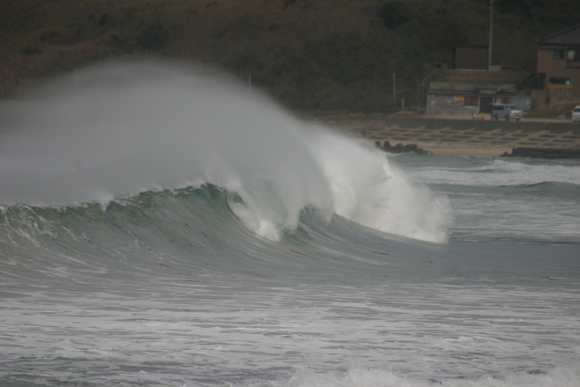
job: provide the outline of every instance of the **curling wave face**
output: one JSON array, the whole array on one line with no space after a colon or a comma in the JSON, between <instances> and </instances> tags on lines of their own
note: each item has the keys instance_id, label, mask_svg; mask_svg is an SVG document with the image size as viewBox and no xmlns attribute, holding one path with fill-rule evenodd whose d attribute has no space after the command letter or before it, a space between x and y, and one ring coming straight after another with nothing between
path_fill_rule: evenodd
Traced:
<instances>
[{"instance_id":1,"label":"curling wave face","mask_svg":"<svg viewBox=\"0 0 580 387\"><path fill-rule=\"evenodd\" d=\"M230 209L246 226L261 236L275 241L297 229L301 211L308 207L314 208L319 220L326 223L336 214L365 226L393 234L434 242L446 242L452 213L446 197L435 195L425 187L408 181L402 172L393 168L383 153L363 147L289 115L263 95L251 91L231 80L188 67L158 62L123 62L115 61L91 67L49 83L32 95L23 114L2 113L4 130L0 135L0 202L8 206L22 203L43 206L63 206L91 202L109 203L112 199L148 191L214 185L235 193L235 200L229 200Z\"/></svg>"}]
</instances>

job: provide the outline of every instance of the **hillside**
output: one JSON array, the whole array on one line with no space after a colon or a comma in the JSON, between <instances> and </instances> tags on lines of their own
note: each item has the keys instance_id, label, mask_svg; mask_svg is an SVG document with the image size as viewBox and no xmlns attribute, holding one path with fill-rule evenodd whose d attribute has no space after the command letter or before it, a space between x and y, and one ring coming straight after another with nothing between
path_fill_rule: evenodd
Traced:
<instances>
[{"instance_id":1,"label":"hillside","mask_svg":"<svg viewBox=\"0 0 580 387\"><path fill-rule=\"evenodd\" d=\"M408 108L416 104L418 87L433 62L451 62L452 46L468 44L487 44L489 13L486 0L232 0L3 0L0 18L0 98L7 98L38 80L107 58L133 56L152 56L207 63L219 66L262 89L290 108L302 110L337 110L380 111L394 108L393 77L395 73L397 105L403 97ZM535 67L535 39L580 22L580 2L572 0L495 0L493 63L516 66L531 72Z\"/></svg>"}]
</instances>

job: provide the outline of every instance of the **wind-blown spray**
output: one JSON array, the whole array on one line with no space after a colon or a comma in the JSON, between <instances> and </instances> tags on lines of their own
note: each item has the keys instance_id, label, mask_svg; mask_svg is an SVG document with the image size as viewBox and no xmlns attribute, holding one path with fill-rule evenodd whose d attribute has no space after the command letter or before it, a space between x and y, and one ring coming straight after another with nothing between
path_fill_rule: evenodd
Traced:
<instances>
[{"instance_id":1,"label":"wind-blown spray","mask_svg":"<svg viewBox=\"0 0 580 387\"><path fill-rule=\"evenodd\" d=\"M0 134L0 202L6 204L23 203L47 205L65 205L94 201L107 202L116 197L152 190L214 184L237 194L243 200L230 202L231 208L241 221L261 236L274 240L296 229L301 211L310 205L327 222L334 213L370 227L398 235L438 242L446 241L450 208L444 197L436 197L425 188L411 185L402 174L391 167L384 155L356 144L292 117L264 96L233 81L188 67L152 61L138 62L115 61L87 68L72 76L51 82L33 94L24 115L6 121Z\"/></svg>"}]
</instances>

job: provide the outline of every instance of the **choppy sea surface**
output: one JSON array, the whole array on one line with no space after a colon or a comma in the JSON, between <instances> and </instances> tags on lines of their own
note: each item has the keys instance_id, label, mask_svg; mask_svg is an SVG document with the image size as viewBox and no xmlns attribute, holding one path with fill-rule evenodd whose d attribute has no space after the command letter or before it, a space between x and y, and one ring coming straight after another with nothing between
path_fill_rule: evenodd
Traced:
<instances>
[{"instance_id":1,"label":"choppy sea surface","mask_svg":"<svg viewBox=\"0 0 580 387\"><path fill-rule=\"evenodd\" d=\"M0 386L433 386L580 386L580 162L518 159L487 159L382 153L295 118L262 95L199 69L156 62L109 62L51 82L33 94L27 114L2 112L0 137Z\"/></svg>"}]
</instances>

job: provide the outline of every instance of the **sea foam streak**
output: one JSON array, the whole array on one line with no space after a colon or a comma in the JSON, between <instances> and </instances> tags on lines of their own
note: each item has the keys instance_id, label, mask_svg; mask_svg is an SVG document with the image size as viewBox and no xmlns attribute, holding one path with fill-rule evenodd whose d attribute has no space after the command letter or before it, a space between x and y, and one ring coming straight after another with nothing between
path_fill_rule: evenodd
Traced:
<instances>
[{"instance_id":1,"label":"sea foam streak","mask_svg":"<svg viewBox=\"0 0 580 387\"><path fill-rule=\"evenodd\" d=\"M429 381L415 379L399 375L386 370L366 369L355 368L343 373L316 374L306 371L298 374L285 383L272 382L259 384L260 386L275 387L308 387L312 386L321 387L365 387L369 386L378 387L428 387L436 385L451 387L529 387L533 386L542 387L570 387L577 386L580 381L580 370L577 364L566 367L561 367L554 369L547 373L539 373L539 374L520 372L503 375L493 376L487 375L476 380L439 380L433 379Z\"/></svg>"},{"instance_id":2,"label":"sea foam streak","mask_svg":"<svg viewBox=\"0 0 580 387\"><path fill-rule=\"evenodd\" d=\"M60 205L103 200L149 190L194 186L211 183L237 193L243 200L230 203L232 209L242 222L263 237L277 241L283 232L291 232L296 229L301 211L308 206L315 208L322 219L328 221L334 213L378 230L408 237L437 242L445 242L450 221L450 209L445 197L435 196L424 187L412 186L400 172L392 168L383 154L360 146L323 130L295 119L262 95L248 90L235 82L203 73L198 69L158 62L115 62L94 66L53 82L34 94L24 115L3 114L9 118L0 137L0 202L7 204L22 203L46 205Z\"/></svg>"}]
</instances>

